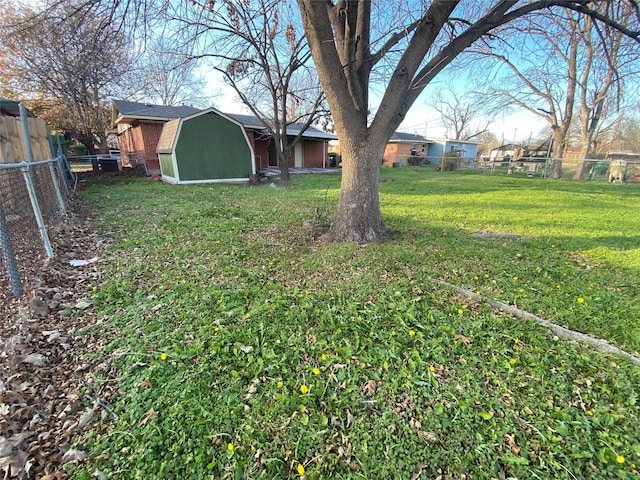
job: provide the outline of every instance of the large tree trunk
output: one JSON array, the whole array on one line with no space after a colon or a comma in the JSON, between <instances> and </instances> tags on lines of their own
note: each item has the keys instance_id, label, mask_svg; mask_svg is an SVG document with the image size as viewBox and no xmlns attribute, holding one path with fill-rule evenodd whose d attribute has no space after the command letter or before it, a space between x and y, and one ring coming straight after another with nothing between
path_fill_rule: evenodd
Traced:
<instances>
[{"instance_id":1,"label":"large tree trunk","mask_svg":"<svg viewBox=\"0 0 640 480\"><path fill-rule=\"evenodd\" d=\"M553 143L552 156L550 165L549 176L550 179L562 179L562 162L566 145L566 138L568 130L568 124L563 124L562 126L553 126Z\"/></svg>"},{"instance_id":2,"label":"large tree trunk","mask_svg":"<svg viewBox=\"0 0 640 480\"><path fill-rule=\"evenodd\" d=\"M585 145L583 142L579 156L580 162L576 171L574 175L573 180L581 180L585 172L587 164L586 161L589 155L590 146L590 142Z\"/></svg>"},{"instance_id":3,"label":"large tree trunk","mask_svg":"<svg viewBox=\"0 0 640 480\"><path fill-rule=\"evenodd\" d=\"M329 231L321 239L332 241L351 241L359 244L383 242L388 239L387 234L382 222L378 195L379 171L385 147L386 139L369 141L365 139L341 138L342 164L342 178L341 193L338 211Z\"/></svg>"}]
</instances>

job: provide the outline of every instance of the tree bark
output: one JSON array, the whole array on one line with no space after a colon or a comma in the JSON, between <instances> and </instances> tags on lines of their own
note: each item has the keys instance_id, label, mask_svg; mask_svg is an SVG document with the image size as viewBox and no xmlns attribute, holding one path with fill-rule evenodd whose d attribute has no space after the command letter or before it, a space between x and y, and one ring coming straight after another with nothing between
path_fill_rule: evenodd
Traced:
<instances>
[{"instance_id":1,"label":"tree bark","mask_svg":"<svg viewBox=\"0 0 640 480\"><path fill-rule=\"evenodd\" d=\"M387 139L377 139L357 138L356 135L341 139L342 163L342 180L340 200L336 217L330 228L329 232L323 236L321 240L336 241L351 241L359 244L385 242L388 237L381 218L378 189L379 177L379 171Z\"/></svg>"}]
</instances>

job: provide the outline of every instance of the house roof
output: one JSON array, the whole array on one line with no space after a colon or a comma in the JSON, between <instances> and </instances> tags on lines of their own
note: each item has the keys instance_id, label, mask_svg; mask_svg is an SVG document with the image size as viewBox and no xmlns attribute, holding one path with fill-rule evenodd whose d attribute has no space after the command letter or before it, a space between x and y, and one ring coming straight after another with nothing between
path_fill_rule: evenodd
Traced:
<instances>
[{"instance_id":1,"label":"house roof","mask_svg":"<svg viewBox=\"0 0 640 480\"><path fill-rule=\"evenodd\" d=\"M264 122L257 117L252 115L225 113L225 115L241 123L245 128L260 129L266 128ZM337 139L337 135L326 132L309 125L303 134L303 137L311 138L330 139L328 140ZM289 124L287 128L287 134L291 136L296 136L305 125L302 123Z\"/></svg>"},{"instance_id":2,"label":"house roof","mask_svg":"<svg viewBox=\"0 0 640 480\"><path fill-rule=\"evenodd\" d=\"M390 142L400 142L423 143L433 143L424 137L420 135L407 133L403 132L394 132L390 139Z\"/></svg>"},{"instance_id":3,"label":"house roof","mask_svg":"<svg viewBox=\"0 0 640 480\"><path fill-rule=\"evenodd\" d=\"M0 97L0 115L4 115L16 117L20 117L19 102L2 97ZM34 117L36 116L26 108L27 116Z\"/></svg>"},{"instance_id":4,"label":"house roof","mask_svg":"<svg viewBox=\"0 0 640 480\"><path fill-rule=\"evenodd\" d=\"M136 120L162 121L166 122L178 118L182 118L196 114L203 110L188 106L164 106L120 100L114 100L112 111L112 122L115 126L120 123L130 123ZM229 113L223 113L224 115L241 124L246 128L255 129L261 129L265 128L264 123L258 118L252 115ZM308 138L333 139L337 139L336 135L322 131L310 125L302 136ZM287 131L288 135L297 135L305 124L296 123L288 126Z\"/></svg>"},{"instance_id":5,"label":"house roof","mask_svg":"<svg viewBox=\"0 0 640 480\"><path fill-rule=\"evenodd\" d=\"M473 140L464 140L445 138L437 138L432 140L434 141L432 142L443 143L455 143L473 145L478 145L482 143L482 142L477 141Z\"/></svg>"},{"instance_id":6,"label":"house roof","mask_svg":"<svg viewBox=\"0 0 640 480\"><path fill-rule=\"evenodd\" d=\"M120 123L130 123L135 120L168 121L172 119L181 118L199 112L200 109L189 106L164 106L135 102L120 100L114 100L112 111L112 122L115 126Z\"/></svg>"}]
</instances>

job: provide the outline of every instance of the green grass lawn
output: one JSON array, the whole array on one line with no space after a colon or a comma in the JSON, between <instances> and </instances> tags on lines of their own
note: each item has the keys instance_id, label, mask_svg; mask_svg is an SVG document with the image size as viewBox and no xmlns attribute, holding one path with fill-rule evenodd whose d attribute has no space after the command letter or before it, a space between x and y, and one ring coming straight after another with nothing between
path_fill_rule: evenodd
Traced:
<instances>
[{"instance_id":1,"label":"green grass lawn","mask_svg":"<svg viewBox=\"0 0 640 480\"><path fill-rule=\"evenodd\" d=\"M602 338L631 353L640 353L640 185L563 182L466 172L442 173L431 170L383 169L380 189L382 213L392 240L382 245L318 244L311 241L303 221L330 220L337 207L340 177L319 175L294 177L294 187L209 185L171 186L146 179L117 179L92 182L81 193L90 209L101 214L97 227L115 241L103 277L91 292L109 338L108 350L93 354L117 359L118 392L112 407L118 418L92 429L82 447L92 455L85 464L67 469L72 478L93 479L96 469L113 479L288 478L329 479L494 478L637 478L640 461L640 368L619 357L610 357L557 337L541 327L492 310L490 306L455 294L433 280L442 280L520 308L570 328ZM507 239L472 236L476 232L513 235Z\"/></svg>"}]
</instances>

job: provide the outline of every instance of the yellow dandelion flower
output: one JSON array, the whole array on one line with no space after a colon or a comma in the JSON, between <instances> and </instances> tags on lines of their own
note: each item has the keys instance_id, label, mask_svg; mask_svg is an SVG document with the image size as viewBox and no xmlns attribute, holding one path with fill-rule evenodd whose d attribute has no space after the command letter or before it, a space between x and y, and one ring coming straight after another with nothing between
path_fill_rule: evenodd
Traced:
<instances>
[{"instance_id":1,"label":"yellow dandelion flower","mask_svg":"<svg viewBox=\"0 0 640 480\"><path fill-rule=\"evenodd\" d=\"M213 328L214 332L218 332L220 329L221 328L217 326Z\"/></svg>"},{"instance_id":2,"label":"yellow dandelion flower","mask_svg":"<svg viewBox=\"0 0 640 480\"><path fill-rule=\"evenodd\" d=\"M415 333L417 333L413 330L409 330L408 335L411 336L415 336Z\"/></svg>"},{"instance_id":3,"label":"yellow dandelion flower","mask_svg":"<svg viewBox=\"0 0 640 480\"><path fill-rule=\"evenodd\" d=\"M473 277L475 279L473 280L477 280L475 281L479 280L479 278L477 275Z\"/></svg>"},{"instance_id":4,"label":"yellow dandelion flower","mask_svg":"<svg viewBox=\"0 0 640 480\"><path fill-rule=\"evenodd\" d=\"M463 315L464 311L463 309L458 309L458 313L459 315Z\"/></svg>"},{"instance_id":5,"label":"yellow dandelion flower","mask_svg":"<svg viewBox=\"0 0 640 480\"><path fill-rule=\"evenodd\" d=\"M306 289L304 293L306 294L304 295L308 295L310 294L310 290L308 289Z\"/></svg>"},{"instance_id":6,"label":"yellow dandelion flower","mask_svg":"<svg viewBox=\"0 0 640 480\"><path fill-rule=\"evenodd\" d=\"M232 452L233 450L234 452L234 448L235 448L233 444L232 443L228 443L227 446L228 451Z\"/></svg>"},{"instance_id":7,"label":"yellow dandelion flower","mask_svg":"<svg viewBox=\"0 0 640 480\"><path fill-rule=\"evenodd\" d=\"M288 456L292 455L293 452L290 450L286 450L285 454Z\"/></svg>"},{"instance_id":8,"label":"yellow dandelion flower","mask_svg":"<svg viewBox=\"0 0 640 480\"><path fill-rule=\"evenodd\" d=\"M559 289L562 287L558 284L557 286L556 284L556 288Z\"/></svg>"},{"instance_id":9,"label":"yellow dandelion flower","mask_svg":"<svg viewBox=\"0 0 640 480\"><path fill-rule=\"evenodd\" d=\"M321 360L324 361L328 360L327 359L327 356L324 354L321 355Z\"/></svg>"},{"instance_id":10,"label":"yellow dandelion flower","mask_svg":"<svg viewBox=\"0 0 640 480\"><path fill-rule=\"evenodd\" d=\"M480 290L477 290L476 293L478 295L482 294L481 293Z\"/></svg>"},{"instance_id":11,"label":"yellow dandelion flower","mask_svg":"<svg viewBox=\"0 0 640 480\"><path fill-rule=\"evenodd\" d=\"M585 302L584 298L580 297L577 298L577 303L582 304Z\"/></svg>"},{"instance_id":12,"label":"yellow dandelion flower","mask_svg":"<svg viewBox=\"0 0 640 480\"><path fill-rule=\"evenodd\" d=\"M516 276L514 276L513 279L514 281L518 281L519 278Z\"/></svg>"},{"instance_id":13,"label":"yellow dandelion flower","mask_svg":"<svg viewBox=\"0 0 640 480\"><path fill-rule=\"evenodd\" d=\"M515 358L511 358L509 361L510 364L513 365L516 363L516 359Z\"/></svg>"},{"instance_id":14,"label":"yellow dandelion flower","mask_svg":"<svg viewBox=\"0 0 640 480\"><path fill-rule=\"evenodd\" d=\"M297 469L297 473L301 476L303 476L305 472L305 470L302 464L298 464Z\"/></svg>"},{"instance_id":15,"label":"yellow dandelion flower","mask_svg":"<svg viewBox=\"0 0 640 480\"><path fill-rule=\"evenodd\" d=\"M433 373L434 371L435 373L435 367L431 366L429 367L429 371Z\"/></svg>"},{"instance_id":16,"label":"yellow dandelion flower","mask_svg":"<svg viewBox=\"0 0 640 480\"><path fill-rule=\"evenodd\" d=\"M165 353L161 353L159 358L161 359L159 360L165 361L167 358L167 354Z\"/></svg>"},{"instance_id":17,"label":"yellow dandelion flower","mask_svg":"<svg viewBox=\"0 0 640 480\"><path fill-rule=\"evenodd\" d=\"M594 415L594 412L590 410L587 410L585 413L587 414L585 415L592 416Z\"/></svg>"},{"instance_id":18,"label":"yellow dandelion flower","mask_svg":"<svg viewBox=\"0 0 640 480\"><path fill-rule=\"evenodd\" d=\"M320 370L316 367L314 367L312 371L314 375L318 375L320 374Z\"/></svg>"},{"instance_id":19,"label":"yellow dandelion flower","mask_svg":"<svg viewBox=\"0 0 640 480\"><path fill-rule=\"evenodd\" d=\"M96 292L97 291L97 287L95 286L93 286L92 289L93 292Z\"/></svg>"},{"instance_id":20,"label":"yellow dandelion flower","mask_svg":"<svg viewBox=\"0 0 640 480\"><path fill-rule=\"evenodd\" d=\"M557 245L553 244L552 243L551 248L556 248L556 246Z\"/></svg>"},{"instance_id":21,"label":"yellow dandelion flower","mask_svg":"<svg viewBox=\"0 0 640 480\"><path fill-rule=\"evenodd\" d=\"M277 381L277 388L282 388L283 386L283 381L279 380L281 381Z\"/></svg>"},{"instance_id":22,"label":"yellow dandelion flower","mask_svg":"<svg viewBox=\"0 0 640 480\"><path fill-rule=\"evenodd\" d=\"M524 291L524 289L520 288L518 291L519 293L523 293Z\"/></svg>"},{"instance_id":23,"label":"yellow dandelion flower","mask_svg":"<svg viewBox=\"0 0 640 480\"><path fill-rule=\"evenodd\" d=\"M489 278L489 274L485 274L484 277L485 278Z\"/></svg>"},{"instance_id":24,"label":"yellow dandelion flower","mask_svg":"<svg viewBox=\"0 0 640 480\"><path fill-rule=\"evenodd\" d=\"M398 333L394 330L392 330L391 333L392 336L394 336Z\"/></svg>"},{"instance_id":25,"label":"yellow dandelion flower","mask_svg":"<svg viewBox=\"0 0 640 480\"><path fill-rule=\"evenodd\" d=\"M620 464L624 463L625 461L625 457L621 455L618 455L616 458L616 462Z\"/></svg>"},{"instance_id":26,"label":"yellow dandelion flower","mask_svg":"<svg viewBox=\"0 0 640 480\"><path fill-rule=\"evenodd\" d=\"M300 388L300 392L303 394L307 394L309 392L309 388L305 385L303 384Z\"/></svg>"}]
</instances>

